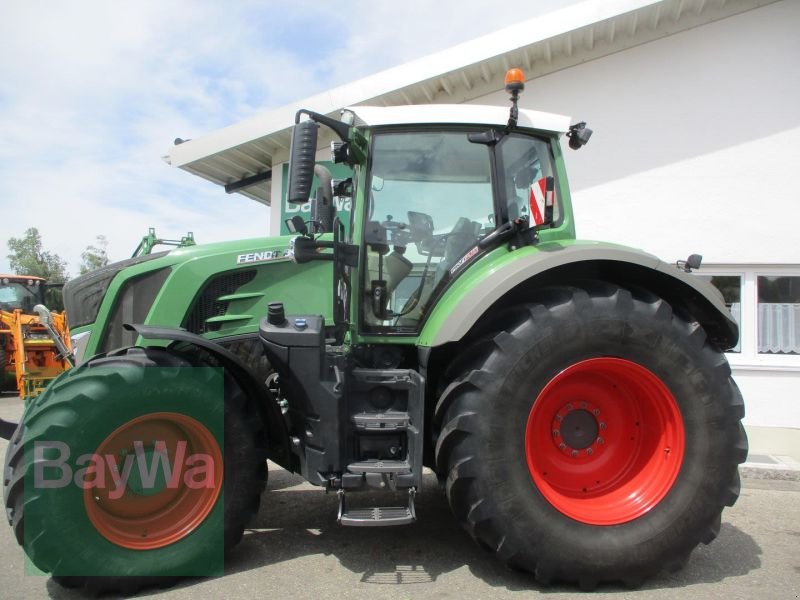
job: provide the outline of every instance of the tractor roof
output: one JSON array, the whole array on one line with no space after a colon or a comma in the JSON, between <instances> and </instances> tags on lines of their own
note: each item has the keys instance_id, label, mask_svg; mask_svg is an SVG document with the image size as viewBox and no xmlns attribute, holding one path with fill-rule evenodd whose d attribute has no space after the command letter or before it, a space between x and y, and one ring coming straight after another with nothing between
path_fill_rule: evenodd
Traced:
<instances>
[{"instance_id":1,"label":"tractor roof","mask_svg":"<svg viewBox=\"0 0 800 600\"><path fill-rule=\"evenodd\" d=\"M445 104L433 104L429 105L412 105L383 107L363 106L349 107L362 123L368 126L406 125L413 124L475 124L505 127L509 117L509 107L466 104L451 105ZM519 108L518 126L557 133L567 132L569 125L569 117L555 114Z\"/></svg>"}]
</instances>

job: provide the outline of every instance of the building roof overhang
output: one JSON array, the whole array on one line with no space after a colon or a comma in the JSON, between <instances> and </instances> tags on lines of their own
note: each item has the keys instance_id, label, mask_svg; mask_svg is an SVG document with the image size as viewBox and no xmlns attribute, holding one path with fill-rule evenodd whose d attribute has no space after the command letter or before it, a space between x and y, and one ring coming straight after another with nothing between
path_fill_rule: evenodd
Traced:
<instances>
[{"instance_id":1,"label":"building roof overhang","mask_svg":"<svg viewBox=\"0 0 800 600\"><path fill-rule=\"evenodd\" d=\"M774 0L587 0L559 10L528 20L490 34L250 118L195 139L173 145L164 158L171 165L180 168L265 204L270 204L272 165L287 161L292 126L297 109L304 108L337 118L342 107L363 105L388 106L427 104L460 104L501 89L505 72L514 65L523 68L529 81L545 75L761 6ZM321 134L320 147L328 140ZM507 114L508 106L499 108Z\"/></svg>"}]
</instances>

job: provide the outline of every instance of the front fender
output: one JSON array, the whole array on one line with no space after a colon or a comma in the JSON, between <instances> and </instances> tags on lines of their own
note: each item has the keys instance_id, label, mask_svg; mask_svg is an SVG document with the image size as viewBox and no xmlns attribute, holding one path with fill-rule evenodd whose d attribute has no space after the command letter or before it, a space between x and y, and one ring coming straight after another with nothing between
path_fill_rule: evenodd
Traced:
<instances>
[{"instance_id":1,"label":"front fender","mask_svg":"<svg viewBox=\"0 0 800 600\"><path fill-rule=\"evenodd\" d=\"M435 347L461 340L487 311L522 286L557 283L578 277L590 277L612 281L621 285L632 284L649 289L674 305L682 306L705 327L713 341L723 349L733 347L738 339L738 327L724 303L721 295L710 283L660 260L656 257L642 251L608 243L587 241L548 242L510 252L497 252L490 254L465 273L447 290L426 322L420 335L418 345L422 347Z\"/></svg>"},{"instance_id":2,"label":"front fender","mask_svg":"<svg viewBox=\"0 0 800 600\"><path fill-rule=\"evenodd\" d=\"M231 374L256 408L263 421L266 430L269 458L286 469L290 468L290 455L288 434L280 409L263 381L259 381L237 356L213 341L182 329L178 329L134 324L124 324L124 328L136 332L142 339L171 341L169 348L182 353L192 347L199 348L211 355L225 369Z\"/></svg>"}]
</instances>

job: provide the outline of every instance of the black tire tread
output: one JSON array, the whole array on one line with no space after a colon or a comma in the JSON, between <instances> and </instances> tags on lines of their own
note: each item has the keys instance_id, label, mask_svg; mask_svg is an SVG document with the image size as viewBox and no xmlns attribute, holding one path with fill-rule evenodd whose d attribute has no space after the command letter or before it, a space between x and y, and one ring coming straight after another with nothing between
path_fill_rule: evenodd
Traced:
<instances>
[{"instance_id":1,"label":"black tire tread","mask_svg":"<svg viewBox=\"0 0 800 600\"><path fill-rule=\"evenodd\" d=\"M127 384L125 367L184 366L208 365L206 353L202 359L159 349L133 347L118 350L96 357L80 368L73 369L51 384L45 392L32 401L10 441L4 468L4 498L7 517L19 545L24 545L24 506L35 497L24 493L24 450L23 435L30 435L30 431L43 426L44 440L55 429L68 427L79 415L70 407L78 398L83 402L97 402L86 392L88 379L94 386L113 387ZM249 488L238 494L225 494L226 514L224 544L226 553L239 542L248 523L258 514L261 496L266 486L266 444L264 428L256 409L233 380L226 375L226 411L238 411L250 430L247 438L253 442L249 447L236 447L242 440L225 438L225 453L234 452L245 453L244 460L237 461L237 467L242 468L248 463L253 471L245 480ZM169 587L183 578L175 576L140 576L118 577L96 576L56 576L52 578L65 587L82 589L91 594L115 592L129 595L150 587ZM48 541L39 536L34 540L28 540L31 559L35 561L36 548ZM121 371L93 370L92 366L121 367Z\"/></svg>"},{"instance_id":2,"label":"black tire tread","mask_svg":"<svg viewBox=\"0 0 800 600\"><path fill-rule=\"evenodd\" d=\"M685 564L691 551L700 543L710 543L719 532L721 510L726 506L732 506L739 494L738 464L746 460L747 440L740 421L744 413L744 405L738 389L730 376L730 369L724 355L709 342L703 329L696 321L678 313L664 300L644 290L622 288L605 282L581 281L571 285L557 286L542 290L530 304L509 310L510 319L495 319L493 323L510 322L514 324L481 336L456 358L436 407L434 419L439 431L436 441L436 467L454 514L463 527L483 546L510 567L531 572L539 583L548 584L555 580L577 583L581 589L592 589L604 581L620 581L631 587L636 587L663 568L676 570ZM714 365L714 376L729 390L724 405L720 406L714 422L733 442L727 455L716 457L719 472L724 474L715 499L711 499L714 517L690 539L683 540L672 553L657 563L640 566L634 571L621 570L608 572L586 571L565 561L554 562L534 546L533 550L510 532L511 526L497 517L498 511L491 494L487 494L480 480L480 421L489 398L496 398L498 387L496 373L508 372L518 359L527 337L538 327L549 327L549 315L554 311L574 316L592 306L612 310L622 315L634 312L644 317L661 321L681 329L686 338L707 357L707 362ZM527 316L523 321L518 319L521 307Z\"/></svg>"}]
</instances>

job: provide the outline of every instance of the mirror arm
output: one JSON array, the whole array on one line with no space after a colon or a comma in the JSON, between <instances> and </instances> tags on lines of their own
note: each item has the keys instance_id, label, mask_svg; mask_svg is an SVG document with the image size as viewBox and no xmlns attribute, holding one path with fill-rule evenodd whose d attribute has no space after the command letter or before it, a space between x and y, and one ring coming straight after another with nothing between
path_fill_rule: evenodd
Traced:
<instances>
[{"instance_id":1,"label":"mirror arm","mask_svg":"<svg viewBox=\"0 0 800 600\"><path fill-rule=\"evenodd\" d=\"M301 236L295 239L293 260L299 264L317 260L330 261L339 261L348 266L355 267L358 263L358 246L337 241L313 239ZM334 253L325 253L317 252L321 249L333 249Z\"/></svg>"},{"instance_id":2,"label":"mirror arm","mask_svg":"<svg viewBox=\"0 0 800 600\"><path fill-rule=\"evenodd\" d=\"M296 124L300 122L300 118L302 114L306 114L313 120L318 123L324 124L334 131L340 138L344 142L349 141L351 127L348 125L340 121L310 110L305 109L301 109L296 112L295 121Z\"/></svg>"}]
</instances>

